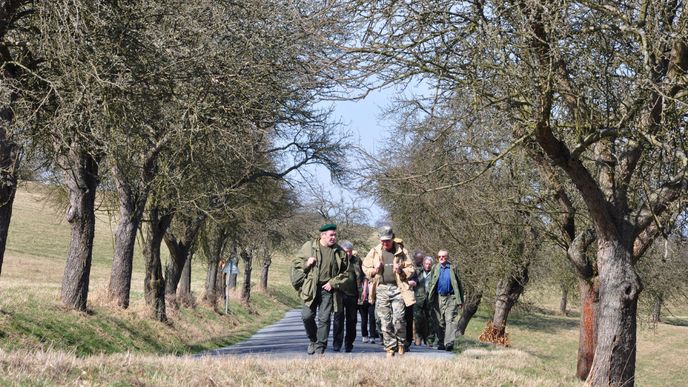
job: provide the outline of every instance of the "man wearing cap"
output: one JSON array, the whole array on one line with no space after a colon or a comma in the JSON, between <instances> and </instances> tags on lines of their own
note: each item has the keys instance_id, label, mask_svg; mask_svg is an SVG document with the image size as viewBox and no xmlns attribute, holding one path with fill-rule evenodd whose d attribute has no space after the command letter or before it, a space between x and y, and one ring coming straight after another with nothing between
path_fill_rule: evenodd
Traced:
<instances>
[{"instance_id":1,"label":"man wearing cap","mask_svg":"<svg viewBox=\"0 0 688 387\"><path fill-rule=\"evenodd\" d=\"M341 242L340 246L346 252L348 264L348 279L339 287L342 294L342 308L334 314L333 329L333 351L340 352L343 342L345 351L351 353L356 336L356 330L358 307L359 284L362 276L361 261L359 257L353 254L353 244L346 240Z\"/></svg>"},{"instance_id":2,"label":"man wearing cap","mask_svg":"<svg viewBox=\"0 0 688 387\"><path fill-rule=\"evenodd\" d=\"M436 330L438 349L443 350L452 351L457 329L457 318L459 309L463 307L464 297L459 271L457 265L450 264L447 250L439 250L438 255L439 263L434 266L432 270L431 279L427 295L429 303L433 309L434 323Z\"/></svg>"},{"instance_id":3,"label":"man wearing cap","mask_svg":"<svg viewBox=\"0 0 688 387\"><path fill-rule=\"evenodd\" d=\"M340 311L341 305L341 294L338 290L348 279L348 266L346 254L342 248L336 243L336 224L329 224L321 225L319 238L305 242L293 262L294 269L303 273L305 278L299 292L300 297L304 304L302 310L302 317L307 335L310 341L308 348L308 354L323 353L326 349L330 326L331 313ZM316 311L319 319L316 325Z\"/></svg>"},{"instance_id":4,"label":"man wearing cap","mask_svg":"<svg viewBox=\"0 0 688 387\"><path fill-rule=\"evenodd\" d=\"M416 272L412 261L403 248L394 242L394 234L391 227L385 226L379 230L380 244L370 250L363 262L363 271L372 283L375 296L376 312L380 318L385 350L388 358L397 353L401 355L405 354L406 322L404 317L405 307L415 304L414 292L410 287L408 281Z\"/></svg>"}]
</instances>

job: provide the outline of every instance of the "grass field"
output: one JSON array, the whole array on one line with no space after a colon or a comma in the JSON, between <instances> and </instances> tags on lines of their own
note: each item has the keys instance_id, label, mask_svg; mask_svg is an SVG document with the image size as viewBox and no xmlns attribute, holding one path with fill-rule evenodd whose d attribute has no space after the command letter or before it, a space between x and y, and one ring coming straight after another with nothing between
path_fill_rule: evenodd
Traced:
<instances>
[{"instance_id":1,"label":"grass field","mask_svg":"<svg viewBox=\"0 0 688 387\"><path fill-rule=\"evenodd\" d=\"M136 252L131 307L124 312L110 305L105 296L110 271L113 223L105 211L99 211L89 298L89 314L66 310L60 305L59 296L69 232L68 225L45 199L45 189L38 186L22 186L17 196L5 260L0 278L0 384L59 385L69 384L154 385L224 384L229 385L406 385L420 383L436 385L521 386L581 385L574 377L578 332L578 318L574 310L568 317L552 314L558 302L555 294L543 289L529 290L510 317L508 330L513 346L507 350L479 343L477 338L489 318L489 305L485 305L469 325L465 336L460 339L459 352L453 362L428 359L396 358L391 363L379 357L356 358L331 357L303 360L243 358L192 359L185 355L240 341L259 328L280 318L285 310L297 304L295 293L287 283L287 258L277 256L271 270L270 290L266 292L253 291L250 309L239 304L235 294L230 303L230 314L225 316L200 303L193 309L168 310L170 324L163 324L152 321L142 296L143 262L140 251ZM639 317L636 383L640 386L688 386L688 368L684 365L688 354L688 308L672 306L667 322L655 325L645 324L643 311ZM199 256L193 266L192 290L200 301L206 267Z\"/></svg>"}]
</instances>

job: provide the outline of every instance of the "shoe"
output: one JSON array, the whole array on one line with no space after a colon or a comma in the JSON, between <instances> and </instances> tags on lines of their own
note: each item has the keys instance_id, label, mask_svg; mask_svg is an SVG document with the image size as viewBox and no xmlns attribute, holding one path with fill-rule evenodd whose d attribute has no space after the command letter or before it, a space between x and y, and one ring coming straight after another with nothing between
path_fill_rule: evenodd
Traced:
<instances>
[{"instance_id":1,"label":"shoe","mask_svg":"<svg viewBox=\"0 0 688 387\"><path fill-rule=\"evenodd\" d=\"M316 343L314 342L310 342L308 346L308 347L307 351L308 355L313 355L315 352L315 347Z\"/></svg>"},{"instance_id":2,"label":"shoe","mask_svg":"<svg viewBox=\"0 0 688 387\"><path fill-rule=\"evenodd\" d=\"M422 341L420 338L416 338L415 340L415 344L416 346L420 346Z\"/></svg>"},{"instance_id":3,"label":"shoe","mask_svg":"<svg viewBox=\"0 0 688 387\"><path fill-rule=\"evenodd\" d=\"M445 348L445 350L449 352L453 352L453 346L451 343L449 346L448 344Z\"/></svg>"},{"instance_id":4,"label":"shoe","mask_svg":"<svg viewBox=\"0 0 688 387\"><path fill-rule=\"evenodd\" d=\"M341 348L342 347L334 347L333 350L335 352L340 352Z\"/></svg>"},{"instance_id":5,"label":"shoe","mask_svg":"<svg viewBox=\"0 0 688 387\"><path fill-rule=\"evenodd\" d=\"M375 340L374 338L370 338L369 343L371 344L375 344Z\"/></svg>"},{"instance_id":6,"label":"shoe","mask_svg":"<svg viewBox=\"0 0 688 387\"><path fill-rule=\"evenodd\" d=\"M395 350L386 350L386 358L391 358L393 357L395 352L393 351Z\"/></svg>"},{"instance_id":7,"label":"shoe","mask_svg":"<svg viewBox=\"0 0 688 387\"><path fill-rule=\"evenodd\" d=\"M368 343L369 341L368 337L363 337L362 340L363 343Z\"/></svg>"},{"instance_id":8,"label":"shoe","mask_svg":"<svg viewBox=\"0 0 688 387\"><path fill-rule=\"evenodd\" d=\"M345 350L346 353L351 353L353 348L354 347L346 347Z\"/></svg>"},{"instance_id":9,"label":"shoe","mask_svg":"<svg viewBox=\"0 0 688 387\"><path fill-rule=\"evenodd\" d=\"M437 346L437 349L440 350L445 350L445 346L441 344Z\"/></svg>"},{"instance_id":10,"label":"shoe","mask_svg":"<svg viewBox=\"0 0 688 387\"><path fill-rule=\"evenodd\" d=\"M405 346L404 347L403 345L398 347L398 353L401 357L402 356L407 352Z\"/></svg>"}]
</instances>

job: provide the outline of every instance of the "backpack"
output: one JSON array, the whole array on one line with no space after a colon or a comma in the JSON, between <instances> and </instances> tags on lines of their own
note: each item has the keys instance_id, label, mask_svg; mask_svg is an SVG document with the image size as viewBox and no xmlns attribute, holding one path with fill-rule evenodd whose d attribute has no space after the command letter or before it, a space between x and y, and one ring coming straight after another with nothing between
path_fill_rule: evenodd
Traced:
<instances>
[{"instance_id":1,"label":"backpack","mask_svg":"<svg viewBox=\"0 0 688 387\"><path fill-rule=\"evenodd\" d=\"M306 277L306 274L302 271L300 267L297 267L297 264L293 264L290 271L290 280L293 288L298 292L300 292Z\"/></svg>"}]
</instances>

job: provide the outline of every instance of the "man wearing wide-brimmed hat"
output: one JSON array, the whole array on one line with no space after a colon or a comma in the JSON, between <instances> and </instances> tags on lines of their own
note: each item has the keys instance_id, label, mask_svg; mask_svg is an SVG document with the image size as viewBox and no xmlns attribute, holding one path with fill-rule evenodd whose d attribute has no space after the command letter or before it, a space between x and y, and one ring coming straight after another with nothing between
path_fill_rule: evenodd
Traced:
<instances>
[{"instance_id":1,"label":"man wearing wide-brimmed hat","mask_svg":"<svg viewBox=\"0 0 688 387\"><path fill-rule=\"evenodd\" d=\"M396 353L402 356L405 352L406 321L404 317L405 307L415 304L415 295L408 282L415 272L415 268L412 261L403 248L394 241L394 234L391 227L385 226L379 230L380 244L370 250L363 262L363 270L372 283L375 296L376 311L381 321L381 327L387 357L392 357Z\"/></svg>"},{"instance_id":2,"label":"man wearing wide-brimmed hat","mask_svg":"<svg viewBox=\"0 0 688 387\"><path fill-rule=\"evenodd\" d=\"M304 243L293 263L293 268L304 275L303 283L300 288L299 294L304 304L302 310L302 317L305 329L309 339L308 354L324 353L328 339L332 311L338 312L341 307L341 293L337 290L348 280L346 252L336 243L336 225L330 223L321 225L319 238ZM316 312L319 319L316 325Z\"/></svg>"}]
</instances>

